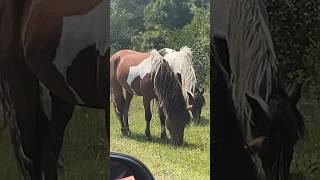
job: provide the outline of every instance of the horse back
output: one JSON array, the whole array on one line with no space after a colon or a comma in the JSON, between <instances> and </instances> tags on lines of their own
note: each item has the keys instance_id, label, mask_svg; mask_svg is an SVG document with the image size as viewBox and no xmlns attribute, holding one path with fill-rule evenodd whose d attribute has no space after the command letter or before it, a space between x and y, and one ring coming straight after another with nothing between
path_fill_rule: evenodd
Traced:
<instances>
[{"instance_id":1,"label":"horse back","mask_svg":"<svg viewBox=\"0 0 320 180\"><path fill-rule=\"evenodd\" d=\"M121 50L113 55L110 60L111 66L112 67L111 72L111 82L117 84L121 85L126 91L136 95L145 95L143 88L149 88L151 82L152 83L150 73L149 62L145 61L150 61L149 56L150 58L150 53L146 53L129 50Z\"/></svg>"}]
</instances>

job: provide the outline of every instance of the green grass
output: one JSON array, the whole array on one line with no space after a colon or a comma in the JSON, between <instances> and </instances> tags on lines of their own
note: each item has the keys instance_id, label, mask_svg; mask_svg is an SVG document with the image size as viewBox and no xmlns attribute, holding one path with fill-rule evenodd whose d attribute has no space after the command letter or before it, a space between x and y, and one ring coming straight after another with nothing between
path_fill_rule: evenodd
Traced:
<instances>
[{"instance_id":1,"label":"green grass","mask_svg":"<svg viewBox=\"0 0 320 180\"><path fill-rule=\"evenodd\" d=\"M61 163L64 167L63 170L59 170L59 179L64 180L105 180L107 176L108 165L107 163L107 151L105 143L103 139L105 135L104 111L77 107L75 110L73 117L68 126L65 135ZM0 179L13 180L19 180L19 172L17 171L17 167L8 132L7 129L0 137Z\"/></svg>"},{"instance_id":2,"label":"green grass","mask_svg":"<svg viewBox=\"0 0 320 180\"><path fill-rule=\"evenodd\" d=\"M175 147L167 143L160 139L160 124L157 111L156 110L156 103L154 103L152 112L153 116L151 122L151 133L153 137L153 141L151 142L147 141L144 133L145 129L144 108L143 109L142 97L134 97L131 104L129 114L129 125L132 134L128 137L123 136L120 131L120 124L116 116L112 107L110 108L111 116L110 126L111 134L111 151L125 153L133 156L139 159L146 164L157 180L166 179L200 179L198 180L210 179L210 135L209 112L209 95L206 95L206 104L203 110L202 116L204 117L201 125L191 124L185 130L185 145L181 147Z\"/></svg>"},{"instance_id":3,"label":"green grass","mask_svg":"<svg viewBox=\"0 0 320 180\"><path fill-rule=\"evenodd\" d=\"M291 167L292 176L293 176L292 180L320 180L320 126L319 107L318 103L310 99L310 100L302 102L300 106L303 112L305 124L306 124L307 132L305 137L297 143L293 161Z\"/></svg>"}]
</instances>

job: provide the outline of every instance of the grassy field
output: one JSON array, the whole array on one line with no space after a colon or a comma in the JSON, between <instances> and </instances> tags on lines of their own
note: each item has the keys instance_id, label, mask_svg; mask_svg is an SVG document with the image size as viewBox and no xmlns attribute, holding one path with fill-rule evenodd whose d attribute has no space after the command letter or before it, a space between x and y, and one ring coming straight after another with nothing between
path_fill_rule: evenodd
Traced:
<instances>
[{"instance_id":1,"label":"grassy field","mask_svg":"<svg viewBox=\"0 0 320 180\"><path fill-rule=\"evenodd\" d=\"M319 111L320 107L319 104L315 101L311 99L305 99L299 103L299 108L303 114L306 127L307 131L305 137L297 142L294 152L293 159L290 169L290 176L289 180L320 180L320 120ZM262 167L260 165L259 170L260 179L264 180L265 178L262 171Z\"/></svg>"},{"instance_id":2,"label":"grassy field","mask_svg":"<svg viewBox=\"0 0 320 180\"><path fill-rule=\"evenodd\" d=\"M307 131L305 138L298 142L296 148L293 161L291 167L292 176L292 180L320 180L320 121L319 110L320 108L319 103L310 98L310 99L302 101L300 104L300 108L303 113Z\"/></svg>"},{"instance_id":3,"label":"grassy field","mask_svg":"<svg viewBox=\"0 0 320 180\"><path fill-rule=\"evenodd\" d=\"M65 135L61 163L64 168L59 170L59 179L64 180L105 180L108 168L106 161L106 146L103 137L105 137L104 124L104 115L103 111L84 108L77 107L73 117L67 128ZM19 180L19 175L17 168L15 158L7 130L0 135L0 179L11 180Z\"/></svg>"},{"instance_id":4,"label":"grassy field","mask_svg":"<svg viewBox=\"0 0 320 180\"><path fill-rule=\"evenodd\" d=\"M127 153L136 157L143 161L150 169L156 179L179 179L209 179L210 169L210 139L209 134L210 130L209 125L209 102L207 94L207 103L202 114L203 118L203 124L199 125L193 124L186 128L185 135L185 139L186 145L179 147L174 147L164 142L159 138L160 134L159 130L160 128L158 116L156 110L156 104L153 105L153 116L151 124L151 130L154 140L151 142L147 142L144 134L145 126L144 114L141 97L134 97L129 114L129 121L132 134L129 138L121 135L119 122L116 118L112 108L111 109L111 147L112 151ZM103 140L104 134L103 111L77 107L74 114L73 118L68 126L66 131L63 151L63 162L64 170L59 170L59 177L63 180L102 180L106 179L106 151ZM300 108L303 112L308 132L306 137L297 144L291 169L291 180L320 180L320 125L319 106L316 102L309 100L305 100L300 104ZM11 144L9 140L8 131L4 131L0 136L0 179L15 180L19 179L16 163Z\"/></svg>"},{"instance_id":5,"label":"grassy field","mask_svg":"<svg viewBox=\"0 0 320 180\"><path fill-rule=\"evenodd\" d=\"M203 110L202 116L203 116L201 124L190 124L190 126L185 129L185 145L181 147L175 147L162 141L160 138L160 124L156 108L156 103L154 103L152 111L153 115L151 123L151 133L153 137L153 142L147 142L144 132L145 128L144 110L142 102L142 97L134 97L131 104L129 114L129 124L132 134L128 137L123 136L120 131L120 124L114 112L113 108L110 108L111 112L110 131L111 129L111 151L118 152L122 152L136 157L146 164L154 175L157 180L162 180L197 179L202 180L210 178L210 134L209 111L209 95L206 95L206 104Z\"/></svg>"}]
</instances>

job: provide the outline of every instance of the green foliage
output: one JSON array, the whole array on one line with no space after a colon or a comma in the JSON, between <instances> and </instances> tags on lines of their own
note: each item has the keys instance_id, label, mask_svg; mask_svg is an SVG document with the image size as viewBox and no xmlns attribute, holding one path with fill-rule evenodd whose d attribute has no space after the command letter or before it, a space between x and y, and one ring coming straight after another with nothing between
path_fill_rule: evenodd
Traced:
<instances>
[{"instance_id":1,"label":"green foliage","mask_svg":"<svg viewBox=\"0 0 320 180\"><path fill-rule=\"evenodd\" d=\"M317 38L318 40L316 44L315 44L313 48L309 49L309 54L307 64L305 65L306 69L304 72L306 78L305 78L309 85L310 86L306 86L306 90L311 94L316 96L318 101L320 101L320 38Z\"/></svg>"},{"instance_id":2,"label":"green foliage","mask_svg":"<svg viewBox=\"0 0 320 180\"><path fill-rule=\"evenodd\" d=\"M150 124L150 128L153 139L151 142L147 141L145 135L145 121L143 103L141 97L134 96L129 111L129 125L131 132L130 136L126 137L121 134L119 121L115 115L113 107L110 107L110 133L111 139L110 148L112 151L125 153L134 156L143 162L149 169L157 180L177 180L190 179L205 180L210 179L210 107L210 102L209 94L205 92L205 97L207 102L204 107L202 113L202 124L191 124L186 127L184 136L185 144L181 147L174 147L160 138L160 125L156 102L152 107L153 116ZM170 135L168 131L168 138Z\"/></svg>"},{"instance_id":3,"label":"green foliage","mask_svg":"<svg viewBox=\"0 0 320 180\"><path fill-rule=\"evenodd\" d=\"M320 18L320 1L298 0L286 0L284 1L272 0L267 1L270 23L270 25L276 53L280 63L280 76L282 81L289 83L293 81L306 82L315 81L314 76L309 72L319 71L320 69L313 69L318 67L313 65L316 60L310 53L315 46L316 37L319 32Z\"/></svg>"},{"instance_id":4,"label":"green foliage","mask_svg":"<svg viewBox=\"0 0 320 180\"><path fill-rule=\"evenodd\" d=\"M131 15L124 9L121 9L117 3L113 2L111 5L110 26L110 33L111 47L111 53L113 53L118 50L126 48L129 48L131 44L130 41L135 31L132 29L128 29L129 24Z\"/></svg>"},{"instance_id":5,"label":"green foliage","mask_svg":"<svg viewBox=\"0 0 320 180\"><path fill-rule=\"evenodd\" d=\"M210 47L209 46L209 35L210 27L209 18L209 14L208 10L202 9L197 9L191 23L185 26L179 30L173 31L166 37L166 41L165 46L171 48L178 50L183 46L187 46L191 48L193 52L193 61L195 68L198 81L200 85L208 86L210 84L204 84L209 82L210 69L209 54Z\"/></svg>"},{"instance_id":6,"label":"green foliage","mask_svg":"<svg viewBox=\"0 0 320 180\"><path fill-rule=\"evenodd\" d=\"M152 49L160 49L166 47L178 50L183 46L187 46L192 49L194 58L193 58L198 80L200 86L207 86L209 83L210 66L209 61L209 4L209 0L189 0L185 1L181 0L134 0L130 1L116 0L111 2L111 52L112 54L118 50L127 48L139 51L148 51Z\"/></svg>"},{"instance_id":7,"label":"green foliage","mask_svg":"<svg viewBox=\"0 0 320 180\"><path fill-rule=\"evenodd\" d=\"M111 13L110 17L111 21L110 25L111 27L111 35L110 33L111 41L111 54L112 54L121 49L129 48L132 46L131 41L132 37L140 31L144 30L143 14L143 10L146 4L150 3L150 0L134 0L130 1L116 0L111 2Z\"/></svg>"},{"instance_id":8,"label":"green foliage","mask_svg":"<svg viewBox=\"0 0 320 180\"><path fill-rule=\"evenodd\" d=\"M188 7L187 1L183 0L152 0L146 7L144 11L144 24L146 29L148 30L152 30L171 29L182 28L183 26L191 21L192 17L189 6Z\"/></svg>"}]
</instances>

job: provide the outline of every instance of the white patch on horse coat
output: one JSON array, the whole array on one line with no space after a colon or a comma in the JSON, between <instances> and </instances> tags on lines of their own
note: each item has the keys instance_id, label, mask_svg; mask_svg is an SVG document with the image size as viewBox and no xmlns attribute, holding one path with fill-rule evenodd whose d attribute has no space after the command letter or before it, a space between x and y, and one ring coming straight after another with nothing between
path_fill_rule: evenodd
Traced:
<instances>
[{"instance_id":1,"label":"white patch on horse coat","mask_svg":"<svg viewBox=\"0 0 320 180\"><path fill-rule=\"evenodd\" d=\"M164 57L165 60L167 61L174 72L176 74L181 74L181 71L183 63L183 59L177 59L176 56L177 56L179 52L177 52L173 50L171 51L166 51L168 52Z\"/></svg>"},{"instance_id":2,"label":"white patch on horse coat","mask_svg":"<svg viewBox=\"0 0 320 180\"><path fill-rule=\"evenodd\" d=\"M87 13L83 15L77 15L73 16L63 17L62 33L53 63L57 68L57 69L64 77L66 79L67 68L72 65L72 63L80 51L90 46L95 44L96 48L101 56L104 56L107 50L107 35L108 37L107 30L107 0L103 0L94 8ZM74 90L70 87L77 99L83 102Z\"/></svg>"},{"instance_id":3,"label":"white patch on horse coat","mask_svg":"<svg viewBox=\"0 0 320 180\"><path fill-rule=\"evenodd\" d=\"M139 65L135 66L129 68L129 71L127 79L127 83L131 86L131 84L135 78L137 78L139 75L142 80L146 74L151 72L152 65L151 56L140 63Z\"/></svg>"},{"instance_id":4,"label":"white patch on horse coat","mask_svg":"<svg viewBox=\"0 0 320 180\"><path fill-rule=\"evenodd\" d=\"M175 52L175 50L168 48L164 48L166 52L166 54L169 53Z\"/></svg>"}]
</instances>

